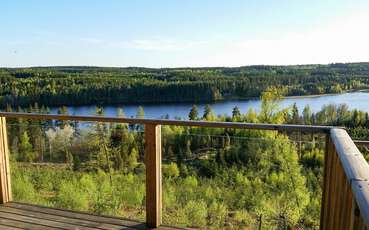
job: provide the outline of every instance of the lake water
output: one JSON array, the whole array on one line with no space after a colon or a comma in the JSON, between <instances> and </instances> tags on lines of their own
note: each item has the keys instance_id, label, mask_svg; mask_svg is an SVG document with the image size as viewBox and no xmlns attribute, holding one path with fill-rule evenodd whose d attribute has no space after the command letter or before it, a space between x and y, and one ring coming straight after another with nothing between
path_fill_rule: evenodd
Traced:
<instances>
[{"instance_id":1,"label":"lake water","mask_svg":"<svg viewBox=\"0 0 369 230\"><path fill-rule=\"evenodd\" d=\"M323 105L332 104L330 103L339 104L344 103L348 105L350 109L357 109L369 112L369 92L354 92L332 95L328 95L304 97L290 97L281 101L281 108L292 106L295 102L301 112L305 106L309 104L313 112L319 111ZM181 118L188 119L188 115L193 103L181 103L179 104L152 104L142 105L145 112L145 118L161 118L167 114L171 118ZM249 100L232 100L213 103L210 103L210 105L217 115L221 114L232 115L232 110L235 106L239 107L242 113L246 113L249 108L253 108L257 111L259 111L261 103L259 99L253 99ZM135 105L124 105L104 106L105 116L117 116L117 108L123 108L126 117L135 117L139 104ZM79 115L94 115L96 106L79 106L77 107L68 107L70 114ZM202 115L206 103L198 103L197 105L199 109L199 114ZM51 110L52 114L57 112L57 108L52 108Z\"/></svg>"}]
</instances>

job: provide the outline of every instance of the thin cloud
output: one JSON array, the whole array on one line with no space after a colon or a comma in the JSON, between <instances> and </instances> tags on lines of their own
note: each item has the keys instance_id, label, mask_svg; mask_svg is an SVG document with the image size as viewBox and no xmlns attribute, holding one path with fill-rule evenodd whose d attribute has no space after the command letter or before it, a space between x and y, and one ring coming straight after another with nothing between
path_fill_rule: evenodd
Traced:
<instances>
[{"instance_id":1,"label":"thin cloud","mask_svg":"<svg viewBox=\"0 0 369 230\"><path fill-rule=\"evenodd\" d=\"M204 41L183 41L167 39L137 39L135 40L115 42L112 42L111 45L114 46L125 49L133 49L147 51L181 51L190 49L199 48L208 45L208 42Z\"/></svg>"}]
</instances>

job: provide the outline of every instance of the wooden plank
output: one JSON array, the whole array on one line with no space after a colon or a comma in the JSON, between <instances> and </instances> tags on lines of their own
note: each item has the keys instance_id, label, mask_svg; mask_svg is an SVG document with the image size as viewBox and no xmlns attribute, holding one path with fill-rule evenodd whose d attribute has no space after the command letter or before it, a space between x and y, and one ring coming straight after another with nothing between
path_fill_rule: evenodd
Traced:
<instances>
[{"instance_id":1,"label":"wooden plank","mask_svg":"<svg viewBox=\"0 0 369 230\"><path fill-rule=\"evenodd\" d=\"M352 208L352 194L351 190L350 183L347 179L347 178L344 174L343 192L344 206L341 208L343 209L341 214L339 218L340 225L340 229L349 229L350 224L351 225L350 221L350 217Z\"/></svg>"},{"instance_id":2,"label":"wooden plank","mask_svg":"<svg viewBox=\"0 0 369 230\"><path fill-rule=\"evenodd\" d=\"M5 161L5 167L7 184L8 194L8 202L12 201L12 197L11 182L10 163L10 157L9 146L7 130L6 123L6 119L7 118L3 117L3 123L5 128L3 129L4 141L4 145L5 155L4 153Z\"/></svg>"},{"instance_id":3,"label":"wooden plank","mask_svg":"<svg viewBox=\"0 0 369 230\"><path fill-rule=\"evenodd\" d=\"M333 154L335 154L333 151L333 145L332 143L329 135L326 135L326 142L324 160L324 171L323 178L322 199L321 208L320 225L320 229L325 229L328 221L329 216L328 214L330 210L328 209L330 200L330 196L329 195L330 193L329 178L331 174L331 167L333 160Z\"/></svg>"},{"instance_id":4,"label":"wooden plank","mask_svg":"<svg viewBox=\"0 0 369 230\"><path fill-rule=\"evenodd\" d=\"M110 224L87 220L82 220L77 218L67 217L45 213L37 212L32 211L2 206L0 206L0 212L4 212L9 213L36 218L38 219L42 219L60 222L63 223L70 223L70 224L99 229L108 230L118 230L123 229L121 228L125 226L120 225L116 225Z\"/></svg>"},{"instance_id":5,"label":"wooden plank","mask_svg":"<svg viewBox=\"0 0 369 230\"><path fill-rule=\"evenodd\" d=\"M355 194L355 198L357 206L357 207L360 211L360 218L363 223L362 225L365 226L369 226L369 181L353 181L352 184L353 193Z\"/></svg>"},{"instance_id":6,"label":"wooden plank","mask_svg":"<svg viewBox=\"0 0 369 230\"><path fill-rule=\"evenodd\" d=\"M0 117L0 203L3 204L8 202L12 200L11 193L10 173L9 164L9 153L7 137L6 125L6 121L5 117Z\"/></svg>"},{"instance_id":7,"label":"wooden plank","mask_svg":"<svg viewBox=\"0 0 369 230\"><path fill-rule=\"evenodd\" d=\"M46 226L44 226L35 224L27 223L20 221L10 219L0 218L0 229L15 229L19 230L19 229L38 230L45 230L56 229Z\"/></svg>"},{"instance_id":8,"label":"wooden plank","mask_svg":"<svg viewBox=\"0 0 369 230\"><path fill-rule=\"evenodd\" d=\"M161 125L145 125L145 154L146 176L146 220L147 226L151 228L155 228L161 225L162 217L161 218L162 206L162 186L161 177L162 179L161 170Z\"/></svg>"},{"instance_id":9,"label":"wooden plank","mask_svg":"<svg viewBox=\"0 0 369 230\"><path fill-rule=\"evenodd\" d=\"M339 160L336 153L335 155L334 151L332 155L333 159L333 162L331 166L331 174L329 178L329 182L331 190L330 191L329 198L330 196L330 202L328 207L329 213L329 218L327 223L327 227L326 229L332 230L336 230L333 228L334 222L336 220L333 219L334 215L335 208L336 204L336 199L337 194L336 191L337 185L337 181L336 176L337 178L336 164L337 164Z\"/></svg>"},{"instance_id":10,"label":"wooden plank","mask_svg":"<svg viewBox=\"0 0 369 230\"><path fill-rule=\"evenodd\" d=\"M3 120L1 116L0 119L0 203L3 204L7 202L7 190L6 185L4 168L5 166L4 158L5 152L4 146L3 127L4 129Z\"/></svg>"},{"instance_id":11,"label":"wooden plank","mask_svg":"<svg viewBox=\"0 0 369 230\"><path fill-rule=\"evenodd\" d=\"M79 219L82 220L92 221L102 223L112 224L122 226L124 226L136 229L147 229L145 224L138 222L121 218L96 215L82 212L65 210L53 208L49 208L41 206L12 202L8 202L10 203L5 204L5 207L11 207L20 209L24 210L28 210L33 212L40 213L50 214L60 216Z\"/></svg>"},{"instance_id":12,"label":"wooden plank","mask_svg":"<svg viewBox=\"0 0 369 230\"><path fill-rule=\"evenodd\" d=\"M0 116L11 118L38 119L36 120L59 120L82 121L87 121L119 123L137 124L160 125L187 126L222 128L250 129L267 130L290 131L318 132L321 133L329 133L331 129L336 127L328 126L319 126L301 125L279 124L266 124L234 122L220 122L198 121L181 120L153 119L146 119L126 118L118 117L86 116L64 115L45 114L23 113L4 112L0 112Z\"/></svg>"},{"instance_id":13,"label":"wooden plank","mask_svg":"<svg viewBox=\"0 0 369 230\"><path fill-rule=\"evenodd\" d=\"M70 224L66 223L62 223L55 221L53 221L25 216L16 214L8 213L0 211L0 218L3 218L12 220L21 221L25 223L28 223L35 224L47 227L53 227L59 229L72 230L70 229L81 230L88 230L97 229L95 228L91 228Z\"/></svg>"},{"instance_id":14,"label":"wooden plank","mask_svg":"<svg viewBox=\"0 0 369 230\"><path fill-rule=\"evenodd\" d=\"M331 129L331 135L332 141L343 169L345 173L345 176L349 184L353 199L350 202L354 204L351 207L350 229L362 229L366 228L369 224L369 166L365 159L360 152L345 130L339 129ZM337 196L333 192L330 196ZM334 206L330 206L328 207L334 209Z\"/></svg>"},{"instance_id":15,"label":"wooden plank","mask_svg":"<svg viewBox=\"0 0 369 230\"><path fill-rule=\"evenodd\" d=\"M0 229L13 230L19 230L23 228L14 227L7 225L0 224Z\"/></svg>"},{"instance_id":16,"label":"wooden plank","mask_svg":"<svg viewBox=\"0 0 369 230\"><path fill-rule=\"evenodd\" d=\"M344 204L344 187L345 181L344 172L340 162L338 158L336 166L336 176L337 174L336 181L336 205L335 207L333 219L334 219L333 229L342 229L340 225L340 216L342 215Z\"/></svg>"}]
</instances>

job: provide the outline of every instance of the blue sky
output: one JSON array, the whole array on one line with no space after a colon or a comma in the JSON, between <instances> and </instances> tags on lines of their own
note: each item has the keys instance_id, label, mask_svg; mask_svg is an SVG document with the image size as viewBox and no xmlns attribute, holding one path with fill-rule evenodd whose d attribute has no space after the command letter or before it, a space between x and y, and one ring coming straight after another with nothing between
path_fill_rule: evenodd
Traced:
<instances>
[{"instance_id":1,"label":"blue sky","mask_svg":"<svg viewBox=\"0 0 369 230\"><path fill-rule=\"evenodd\" d=\"M124 66L165 67L204 66L235 66L259 64L295 64L318 63L369 61L369 0L299 0L293 1L275 0L112 0L1 0L0 5L0 67L67 65Z\"/></svg>"}]
</instances>

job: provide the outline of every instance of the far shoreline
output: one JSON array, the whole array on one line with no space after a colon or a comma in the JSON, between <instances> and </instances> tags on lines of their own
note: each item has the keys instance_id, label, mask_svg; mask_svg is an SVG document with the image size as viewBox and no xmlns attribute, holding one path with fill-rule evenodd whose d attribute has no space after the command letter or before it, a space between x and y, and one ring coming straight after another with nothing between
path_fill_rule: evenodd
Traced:
<instances>
[{"instance_id":1,"label":"far shoreline","mask_svg":"<svg viewBox=\"0 0 369 230\"><path fill-rule=\"evenodd\" d=\"M227 97L220 100L210 101L204 101L198 100L200 101L168 102L147 102L125 103L120 103L104 104L106 103L98 104L91 104L69 105L68 104L62 105L52 106L42 105L38 105L39 107L43 106L47 107L52 110L57 109L63 107L70 107L74 108L83 107L93 107L91 106L100 107L116 107L118 108L128 106L141 106L145 107L145 106L168 105L213 105L219 103L225 102L244 101L242 102L251 101L255 101L260 100L260 97ZM291 99L315 98L321 97L328 96L342 95L341 94L361 92L365 93L369 93L369 89L355 89L353 90L346 90L339 93L329 93L321 94L303 95L289 96L285 96L280 100ZM5 110L5 108L0 108L0 111ZM27 108L26 106L21 108Z\"/></svg>"},{"instance_id":2,"label":"far shoreline","mask_svg":"<svg viewBox=\"0 0 369 230\"><path fill-rule=\"evenodd\" d=\"M320 94L304 95L290 96L286 96L283 98L289 98L287 99L292 98L290 99L297 98L312 98L324 96L339 95L341 94L352 93L358 92L369 93L369 89L362 89L360 90L349 90L343 91L340 93L330 93Z\"/></svg>"}]
</instances>

